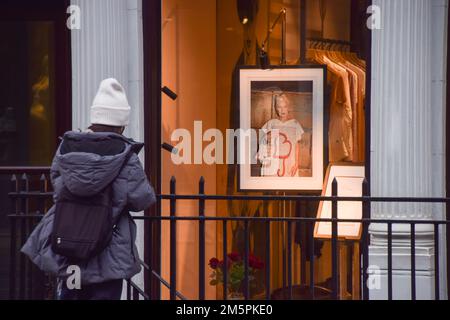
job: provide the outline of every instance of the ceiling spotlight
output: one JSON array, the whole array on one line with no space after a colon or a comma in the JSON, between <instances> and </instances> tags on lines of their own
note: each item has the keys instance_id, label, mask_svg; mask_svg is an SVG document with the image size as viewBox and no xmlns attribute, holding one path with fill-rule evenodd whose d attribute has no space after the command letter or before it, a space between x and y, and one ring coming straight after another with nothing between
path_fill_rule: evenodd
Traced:
<instances>
[{"instance_id":1,"label":"ceiling spotlight","mask_svg":"<svg viewBox=\"0 0 450 320\"><path fill-rule=\"evenodd\" d=\"M259 4L259 0L236 0L237 10L239 21L241 23L244 25L247 25L254 22L258 12Z\"/></svg>"},{"instance_id":2,"label":"ceiling spotlight","mask_svg":"<svg viewBox=\"0 0 450 320\"><path fill-rule=\"evenodd\" d=\"M171 153L176 154L178 153L178 149L167 143L164 143L161 145L162 149L163 149Z\"/></svg>"}]
</instances>

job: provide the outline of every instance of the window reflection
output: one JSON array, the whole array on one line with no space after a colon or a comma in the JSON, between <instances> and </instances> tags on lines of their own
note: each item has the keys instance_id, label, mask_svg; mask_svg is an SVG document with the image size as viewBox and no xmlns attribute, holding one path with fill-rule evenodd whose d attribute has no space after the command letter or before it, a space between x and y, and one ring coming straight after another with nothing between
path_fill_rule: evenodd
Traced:
<instances>
[{"instance_id":1,"label":"window reflection","mask_svg":"<svg viewBox=\"0 0 450 320\"><path fill-rule=\"evenodd\" d=\"M54 75L54 25L50 22L1 22L0 30L0 81L0 166L49 166L55 149L55 136Z\"/></svg>"}]
</instances>

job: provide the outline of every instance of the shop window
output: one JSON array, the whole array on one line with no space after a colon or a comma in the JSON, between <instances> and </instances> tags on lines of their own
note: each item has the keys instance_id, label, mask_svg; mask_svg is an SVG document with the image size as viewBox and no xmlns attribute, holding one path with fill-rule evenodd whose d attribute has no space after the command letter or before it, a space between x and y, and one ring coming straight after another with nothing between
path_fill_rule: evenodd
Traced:
<instances>
[{"instance_id":1,"label":"shop window","mask_svg":"<svg viewBox=\"0 0 450 320\"><path fill-rule=\"evenodd\" d=\"M0 22L0 67L2 71L0 75L0 95L2 99L0 103L0 166L46 166L50 165L55 149L55 93L54 24L50 22Z\"/></svg>"},{"instance_id":2,"label":"shop window","mask_svg":"<svg viewBox=\"0 0 450 320\"><path fill-rule=\"evenodd\" d=\"M161 143L177 144L171 140L174 131L181 128L191 132L192 164L175 165L171 153L163 149L161 160L162 193L169 193L170 176L177 176L177 193L194 194L198 192L198 182L201 176L205 177L207 194L238 194L238 166L220 162L213 165L206 164L201 160L195 165L195 134L203 135L206 130L216 128L226 137L226 129L238 129L240 125L239 92L237 72L243 67L265 68L265 64L276 66L325 65L329 75L338 68L344 69L351 79L347 78L345 92L341 92L329 78L322 93L325 99L324 172L329 164L336 162L363 163L366 155L365 126L365 109L366 73L369 31L364 28L368 1L350 0L316 1L310 0L236 0L198 1L164 0L162 4L162 83L177 94L176 100L166 94L162 94L162 122ZM316 216L319 204L284 202L263 203L258 201L236 202L209 202L206 209L208 215L245 216ZM198 297L196 289L198 265L196 241L199 232L195 223L179 222L179 242L178 263L183 272L178 281L178 289L189 298ZM287 279L281 275L286 268L286 226L274 223L271 229L271 289L284 289ZM293 283L299 286L307 284L310 230L304 225L293 226ZM294 117L309 114L309 118L298 120L306 134L300 150L304 160L298 169L298 176L312 176L310 151L312 135L311 114L302 109L293 112ZM329 247L325 240L315 243L316 269L316 286L330 287ZM207 221L207 256L222 256L222 225ZM250 252L265 260L265 225L251 224L250 229ZM230 251L244 252L243 225L234 223L229 225L228 244ZM311 88L306 92L303 85L280 85L289 97L306 96L301 99L289 99L305 105L311 100ZM162 223L162 274L168 276L168 251L164 247L168 242L168 224ZM263 297L265 288L264 273L260 273L251 290L252 297ZM182 201L176 209L184 215L197 215L197 202ZM330 106L341 102L337 96L348 94L347 114L339 114ZM207 285L207 295L211 298L220 297L221 289ZM275 112L257 113L258 121L265 124ZM265 97L266 86L258 87L262 101L274 101ZM346 270L352 270L351 249L345 249L349 258ZM336 125L343 117L350 118L345 128ZM299 194L303 191L289 192L272 190L270 194ZM356 298L360 295L349 286L347 294ZM169 213L168 203L162 203L162 214ZM353 274L347 274L349 280L359 278L355 268ZM260 164L251 167L255 175L261 171ZM199 145L202 152L209 142L201 141ZM195 126L195 121L201 121L202 127ZM163 297L167 297L167 292L162 289Z\"/></svg>"}]
</instances>

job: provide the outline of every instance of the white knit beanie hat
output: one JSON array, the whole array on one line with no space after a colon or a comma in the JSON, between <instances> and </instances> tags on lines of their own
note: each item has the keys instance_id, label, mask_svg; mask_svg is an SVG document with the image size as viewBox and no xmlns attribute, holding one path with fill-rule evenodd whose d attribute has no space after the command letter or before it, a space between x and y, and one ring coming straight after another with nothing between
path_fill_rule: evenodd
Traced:
<instances>
[{"instance_id":1,"label":"white knit beanie hat","mask_svg":"<svg viewBox=\"0 0 450 320\"><path fill-rule=\"evenodd\" d=\"M116 79L110 78L102 81L99 89L91 107L91 124L96 124L120 127L128 126L129 122L130 112L131 109L128 103L125 91L121 84Z\"/></svg>"}]
</instances>

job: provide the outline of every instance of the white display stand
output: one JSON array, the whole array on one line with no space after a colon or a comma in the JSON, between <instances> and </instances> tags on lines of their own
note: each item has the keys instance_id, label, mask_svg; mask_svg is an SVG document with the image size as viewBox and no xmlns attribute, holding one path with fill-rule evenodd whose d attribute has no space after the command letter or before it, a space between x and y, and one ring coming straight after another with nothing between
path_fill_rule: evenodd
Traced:
<instances>
[{"instance_id":1,"label":"white display stand","mask_svg":"<svg viewBox=\"0 0 450 320\"><path fill-rule=\"evenodd\" d=\"M365 174L365 166L342 164L332 165L328 168L322 196L332 196L332 182L336 177L338 184L338 196L343 197L362 197L362 187ZM362 202L356 202L342 201L338 203L338 219L362 219ZM361 238L362 228L361 223L349 222L340 222L338 225L338 236L340 239L353 240L358 240ZM331 239L331 222L315 222L314 238L327 239ZM332 215L332 205L331 201L325 201L320 203L317 215L317 219L331 219Z\"/></svg>"},{"instance_id":2,"label":"white display stand","mask_svg":"<svg viewBox=\"0 0 450 320\"><path fill-rule=\"evenodd\" d=\"M343 300L350 299L358 300L360 296L360 252L359 243L362 233L362 224L357 222L338 222L338 257L339 279L339 299ZM365 167L360 165L343 163L330 165L327 171L326 177L322 193L322 196L332 196L332 182L336 178L338 185L338 196L343 197L361 197L363 194L363 183L365 175ZM338 205L337 219L348 219L357 220L362 219L362 202L340 201ZM320 239L331 239L332 231L331 222L315 222L314 237ZM317 215L317 219L332 219L332 201L324 201L319 204ZM350 266L352 269L351 273L352 281L351 280L352 295L348 291L348 280ZM351 258L351 263L347 258Z\"/></svg>"}]
</instances>

